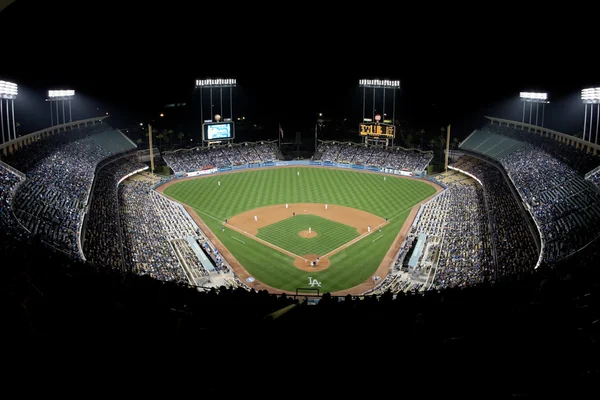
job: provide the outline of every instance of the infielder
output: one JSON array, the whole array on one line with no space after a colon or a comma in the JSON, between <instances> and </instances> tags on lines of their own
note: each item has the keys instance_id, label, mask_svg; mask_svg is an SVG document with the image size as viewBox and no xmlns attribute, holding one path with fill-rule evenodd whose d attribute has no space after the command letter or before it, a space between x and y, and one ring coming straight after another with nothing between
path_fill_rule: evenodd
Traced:
<instances>
[{"instance_id":1,"label":"infielder","mask_svg":"<svg viewBox=\"0 0 600 400\"><path fill-rule=\"evenodd\" d=\"M257 216L254 216L254 220L257 221Z\"/></svg>"}]
</instances>

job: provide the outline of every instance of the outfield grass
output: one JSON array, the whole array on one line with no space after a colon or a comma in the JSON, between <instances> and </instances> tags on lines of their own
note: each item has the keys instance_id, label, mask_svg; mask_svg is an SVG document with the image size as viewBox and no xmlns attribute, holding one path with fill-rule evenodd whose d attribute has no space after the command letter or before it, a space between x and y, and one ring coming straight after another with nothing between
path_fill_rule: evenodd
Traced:
<instances>
[{"instance_id":1,"label":"outfield grass","mask_svg":"<svg viewBox=\"0 0 600 400\"><path fill-rule=\"evenodd\" d=\"M300 287L307 287L309 276L322 282L321 292L336 291L352 287L371 277L385 255L403 224L412 207L436 192L433 187L417 180L388 176L385 181L383 175L322 168L295 168L291 167L259 170L205 177L199 179L182 181L172 185L165 190L166 194L192 207L250 274L267 285L285 290L293 291ZM248 210L269 205L301 202L312 203L335 204L360 209L390 220L381 233L374 233L331 257L331 266L324 271L308 273L295 268L291 257L229 229L220 231L223 220ZM373 242L379 235L383 236Z\"/></svg>"},{"instance_id":2,"label":"outfield grass","mask_svg":"<svg viewBox=\"0 0 600 400\"><path fill-rule=\"evenodd\" d=\"M297 215L270 225L259 229L256 236L293 253L300 256L308 254L324 255L359 236L358 232L355 228L314 215ZM318 236L311 238L301 238L298 233L308 229L309 226Z\"/></svg>"}]
</instances>

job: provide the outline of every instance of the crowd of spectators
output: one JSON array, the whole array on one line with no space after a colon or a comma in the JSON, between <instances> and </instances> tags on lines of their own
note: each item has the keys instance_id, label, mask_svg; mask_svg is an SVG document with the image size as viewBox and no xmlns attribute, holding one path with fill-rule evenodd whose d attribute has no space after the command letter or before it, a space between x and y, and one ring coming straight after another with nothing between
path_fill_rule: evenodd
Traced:
<instances>
[{"instance_id":1,"label":"crowd of spectators","mask_svg":"<svg viewBox=\"0 0 600 400\"><path fill-rule=\"evenodd\" d=\"M600 168L598 168L590 173L590 175L585 179L592 183L597 190L600 191Z\"/></svg>"},{"instance_id":2,"label":"crowd of spectators","mask_svg":"<svg viewBox=\"0 0 600 400\"><path fill-rule=\"evenodd\" d=\"M415 234L423 233L443 237L439 259L433 285L438 288L473 285L493 276L494 267L488 220L482 189L478 184L453 183L449 185L447 189L424 205L418 222L415 228Z\"/></svg>"},{"instance_id":3,"label":"crowd of spectators","mask_svg":"<svg viewBox=\"0 0 600 400\"><path fill-rule=\"evenodd\" d=\"M23 182L23 178L4 163L0 163L0 231L10 232L15 235L21 236L24 232L18 222L14 213L12 204L15 191L18 186Z\"/></svg>"},{"instance_id":4,"label":"crowd of spectators","mask_svg":"<svg viewBox=\"0 0 600 400\"><path fill-rule=\"evenodd\" d=\"M475 176L481 181L485 190L489 214L492 238L495 250L498 276L523 273L528 273L534 268L539 257L539 252L534 237L535 232L516 196L511 190L510 185L500 169L487 163L468 156L464 156L455 161L454 166Z\"/></svg>"},{"instance_id":5,"label":"crowd of spectators","mask_svg":"<svg viewBox=\"0 0 600 400\"><path fill-rule=\"evenodd\" d=\"M47 156L41 159L25 171L27 179L16 192L13 205L18 218L33 235L42 234L44 241L76 257L81 256L78 246L78 238L81 226L83 214L94 177L94 171L98 162L112 154L94 141L93 136L62 144L60 148L56 148Z\"/></svg>"},{"instance_id":6,"label":"crowd of spectators","mask_svg":"<svg viewBox=\"0 0 600 400\"><path fill-rule=\"evenodd\" d=\"M112 128L105 123L93 124L95 125L82 126L76 129L62 131L56 132L50 136L46 136L31 142L25 146L21 147L4 157L3 161L20 171L26 173L34 168L39 161L45 159L50 156L57 150L77 140L98 134Z\"/></svg>"},{"instance_id":7,"label":"crowd of spectators","mask_svg":"<svg viewBox=\"0 0 600 400\"><path fill-rule=\"evenodd\" d=\"M124 181L119 187L118 194L119 199L125 262L128 269L142 275L148 275L156 279L167 281L184 282L188 281L176 255L163 229L164 223L158 214L153 197L158 195L151 189L151 183L140 180Z\"/></svg>"},{"instance_id":8,"label":"crowd of spectators","mask_svg":"<svg viewBox=\"0 0 600 400\"><path fill-rule=\"evenodd\" d=\"M188 150L182 150L164 153L163 158L172 170L178 172L189 172L206 169L215 168L221 168L235 165L276 161L278 157L279 152L275 144L268 142L262 142L258 143L247 143L223 146L216 146L203 148L199 147Z\"/></svg>"},{"instance_id":9,"label":"crowd of spectators","mask_svg":"<svg viewBox=\"0 0 600 400\"><path fill-rule=\"evenodd\" d=\"M184 239L189 237L205 239L184 209L180 205L169 200L151 189L157 181L147 177L124 181L119 187L118 192L125 262L127 269L143 275L147 275L160 280L180 282L189 282L193 277L187 276L177 255L172 241L178 239ZM177 250L184 260L194 251L183 248L191 246L187 241L177 241ZM199 274L193 274L207 276L207 272L199 262L190 262L185 265Z\"/></svg>"},{"instance_id":10,"label":"crowd of spectators","mask_svg":"<svg viewBox=\"0 0 600 400\"><path fill-rule=\"evenodd\" d=\"M600 165L600 158L582 149L556 140L548 136L543 136L537 133L491 123L482 127L482 130L494 133L498 133L526 143L532 144L537 148L552 156L560 162L567 165L582 176Z\"/></svg>"},{"instance_id":11,"label":"crowd of spectators","mask_svg":"<svg viewBox=\"0 0 600 400\"><path fill-rule=\"evenodd\" d=\"M136 147L118 131L105 124L96 124L59 132L50 136L46 136L17 149L6 157L6 162L24 174L25 178L12 195L12 207L19 224L27 235L40 236L43 242L74 257L84 257L78 242L83 218L87 205L96 167L100 162L117 153Z\"/></svg>"},{"instance_id":12,"label":"crowd of spectators","mask_svg":"<svg viewBox=\"0 0 600 400\"><path fill-rule=\"evenodd\" d=\"M549 261L555 261L581 248L600 234L600 193L580 175L568 165L544 151L532 145L528 145L504 157L500 160L518 190L523 201L530 205L534 215L540 226L546 245L544 258Z\"/></svg>"},{"instance_id":13,"label":"crowd of spectators","mask_svg":"<svg viewBox=\"0 0 600 400\"><path fill-rule=\"evenodd\" d=\"M376 167L410 171L421 171L425 169L433 157L432 152L408 151L398 147L393 149L380 146L367 146L362 144L350 143L336 143L322 142L317 149L317 156L320 160L340 163L359 164Z\"/></svg>"},{"instance_id":14,"label":"crowd of spectators","mask_svg":"<svg viewBox=\"0 0 600 400\"><path fill-rule=\"evenodd\" d=\"M85 258L95 265L118 269L124 268L120 227L119 206L117 192L117 183L128 174L148 167L138 162L135 156L126 156L110 163L97 170L85 223L83 247Z\"/></svg>"}]
</instances>

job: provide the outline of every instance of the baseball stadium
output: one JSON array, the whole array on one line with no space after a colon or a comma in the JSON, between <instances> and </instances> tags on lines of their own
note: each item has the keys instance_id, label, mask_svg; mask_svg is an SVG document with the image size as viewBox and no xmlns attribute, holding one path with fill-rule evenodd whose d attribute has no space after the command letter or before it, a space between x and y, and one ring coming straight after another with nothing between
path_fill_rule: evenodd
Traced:
<instances>
[{"instance_id":1,"label":"baseball stadium","mask_svg":"<svg viewBox=\"0 0 600 400\"><path fill-rule=\"evenodd\" d=\"M303 372L323 386L305 393L379 397L380 387L398 395L408 386L420 396L473 394L476 398L588 398L600 376L600 143L600 88L583 81L567 89L539 80L510 93L501 107L491 103L483 112L420 94L431 90L412 74L400 81L400 73L354 74L347 80L337 72L330 78L291 87L276 82L273 96L265 94L264 79L194 63L193 79L165 76L165 92L119 87L118 101L110 104L111 78L68 80L58 73L38 79L0 59L0 245L5 281L2 286L6 333L15 337L96 339L135 346L150 339L154 356L177 351L208 368L207 373L192 372L191 386L202 386L194 394L285 396L298 389ZM3 29L12 29L26 10L18 0L0 12ZM110 70L102 55L89 55L92 64ZM338 372L348 367L365 370L364 374ZM70 61L88 60L83 52ZM243 368L229 360L249 363Z\"/></svg>"}]
</instances>

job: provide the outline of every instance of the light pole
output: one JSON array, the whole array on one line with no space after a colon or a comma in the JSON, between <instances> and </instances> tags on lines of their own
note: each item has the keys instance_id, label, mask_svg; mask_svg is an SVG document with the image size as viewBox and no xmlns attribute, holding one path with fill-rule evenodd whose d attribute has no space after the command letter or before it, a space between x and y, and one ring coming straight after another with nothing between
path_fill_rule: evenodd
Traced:
<instances>
[{"instance_id":1,"label":"light pole","mask_svg":"<svg viewBox=\"0 0 600 400\"><path fill-rule=\"evenodd\" d=\"M545 104L549 103L547 93L529 92L520 92L520 98L523 103L523 117L522 122L524 125L525 117L525 112L527 103L530 103L530 108L528 124L531 125L532 123L532 114L533 104L536 104L536 114L535 125L538 126L539 105L541 102L542 106L542 115L541 128L544 124ZM530 130L530 128L527 129Z\"/></svg>"},{"instance_id":2,"label":"light pole","mask_svg":"<svg viewBox=\"0 0 600 400\"><path fill-rule=\"evenodd\" d=\"M68 102L69 116L69 123L72 122L72 118L71 101L75 94L75 90L48 90L48 98L47 100L50 104L51 126L55 126L55 122L53 116L53 103L56 103L56 125L60 125L59 106L59 102L63 103L62 104L62 116L63 124L67 123L65 112L65 102Z\"/></svg>"},{"instance_id":3,"label":"light pole","mask_svg":"<svg viewBox=\"0 0 600 400\"><path fill-rule=\"evenodd\" d=\"M220 107L219 115L223 116L223 121L233 121L233 103L232 98L233 88L236 87L237 83L236 79L232 78L216 78L212 79L197 79L195 87L200 91L200 113L202 126L206 122L212 122L213 111L213 89L219 89ZM203 115L204 115L203 97L204 89L209 89L210 103L210 109L209 114L212 118L205 122ZM229 89L229 117L225 119L225 115L223 112L223 88ZM202 143L204 146L204 131L202 134Z\"/></svg>"},{"instance_id":4,"label":"light pole","mask_svg":"<svg viewBox=\"0 0 600 400\"><path fill-rule=\"evenodd\" d=\"M598 145L598 128L600 125L600 87L595 88L583 89L581 93L581 98L584 104L585 108L584 119L583 140L587 139L586 138L587 112L588 104L590 104L590 109L591 113L590 118L590 127L589 132L588 139L591 143L591 138L594 121L593 122L594 110L594 104L598 105L597 106L596 119L596 130L594 143Z\"/></svg>"},{"instance_id":5,"label":"light pole","mask_svg":"<svg viewBox=\"0 0 600 400\"><path fill-rule=\"evenodd\" d=\"M392 115L391 126L395 127L395 115L396 103L395 99L396 95L396 91L400 89L400 80L376 79L359 79L359 86L363 88L363 104L362 111L363 109L361 124L375 121L376 111L376 91L381 89L382 95L382 109L380 114L387 116L385 106L386 108L386 89L392 91ZM365 114L366 102L366 94L367 88L371 88L373 92L372 114L369 119ZM388 146L390 136L386 136L385 145ZM377 135L373 135L371 139L378 140ZM392 144L393 149L393 141L395 134L391 135ZM368 137L364 136L366 144ZM385 117L383 125L385 125ZM380 124L378 120L376 124ZM395 132L395 128L391 130Z\"/></svg>"},{"instance_id":6,"label":"light pole","mask_svg":"<svg viewBox=\"0 0 600 400\"><path fill-rule=\"evenodd\" d=\"M16 132L14 114L14 100L18 93L18 84L0 80L0 122L2 134L2 144L16 138ZM5 114L3 105L5 100L6 102L6 112ZM9 104L12 105L12 114L9 109ZM11 140L11 124L12 126L13 137ZM7 133L5 135L5 124ZM4 154L6 154L6 147L4 150ZM11 123L11 115L12 117L12 124Z\"/></svg>"},{"instance_id":7,"label":"light pole","mask_svg":"<svg viewBox=\"0 0 600 400\"><path fill-rule=\"evenodd\" d=\"M392 126L395 126L395 114L396 104L395 99L396 95L396 91L400 89L400 80L376 79L359 79L359 86L363 88L363 112L361 124L367 121L371 122L375 120L376 108L376 91L381 89L382 95L382 107L381 114L386 116L386 89L391 89L392 93ZM372 88L373 94L372 114L369 119L365 115L365 110L366 92L367 88ZM386 138L385 143L387 147L389 139ZM393 146L393 136L392 138L392 148ZM365 143L367 139L365 135Z\"/></svg>"}]
</instances>

